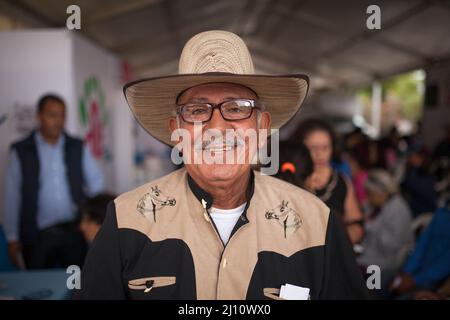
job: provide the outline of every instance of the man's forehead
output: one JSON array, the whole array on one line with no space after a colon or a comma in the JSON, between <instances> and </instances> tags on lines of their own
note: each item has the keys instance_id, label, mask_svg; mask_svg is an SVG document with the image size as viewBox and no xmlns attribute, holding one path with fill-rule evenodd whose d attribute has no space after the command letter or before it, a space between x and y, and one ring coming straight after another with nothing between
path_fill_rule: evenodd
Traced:
<instances>
[{"instance_id":1,"label":"man's forehead","mask_svg":"<svg viewBox=\"0 0 450 320\"><path fill-rule=\"evenodd\" d=\"M231 83L206 83L208 84L203 84L192 87L186 90L181 94L179 98L194 98L197 100L207 100L210 95L220 95L224 98L235 98L239 97L252 98L257 98L257 95L250 89L242 85Z\"/></svg>"}]
</instances>

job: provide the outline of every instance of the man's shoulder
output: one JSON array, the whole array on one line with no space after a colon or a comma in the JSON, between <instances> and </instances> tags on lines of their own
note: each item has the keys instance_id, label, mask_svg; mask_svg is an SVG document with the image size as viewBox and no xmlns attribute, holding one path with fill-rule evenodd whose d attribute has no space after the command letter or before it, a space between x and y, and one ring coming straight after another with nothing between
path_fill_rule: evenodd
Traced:
<instances>
[{"instance_id":1,"label":"man's shoulder","mask_svg":"<svg viewBox=\"0 0 450 320\"><path fill-rule=\"evenodd\" d=\"M264 221L264 223L260 223L266 230L266 239L271 239L267 244L268 251L273 251L278 252L288 257L309 248L325 245L326 241L326 237L330 215L330 210L322 201L313 194L290 183L274 177L260 175L259 173L255 173L255 198L253 210L252 212L259 221ZM280 227L284 227L284 239L288 239L288 241L279 241L283 231ZM270 220L276 221L278 223L270 223ZM295 232L300 228L302 232Z\"/></svg>"},{"instance_id":2,"label":"man's shoulder","mask_svg":"<svg viewBox=\"0 0 450 320\"><path fill-rule=\"evenodd\" d=\"M11 150L16 150L20 148L27 147L33 144L34 142L34 136L35 132L33 131L26 136L13 142L10 147Z\"/></svg>"},{"instance_id":3,"label":"man's shoulder","mask_svg":"<svg viewBox=\"0 0 450 320\"><path fill-rule=\"evenodd\" d=\"M307 212L315 212L327 218L330 210L324 202L310 192L297 186L275 177L265 175L255 172L255 183L259 189L260 187L264 194L275 194L280 199L288 199Z\"/></svg>"},{"instance_id":4,"label":"man's shoulder","mask_svg":"<svg viewBox=\"0 0 450 320\"><path fill-rule=\"evenodd\" d=\"M75 136L73 136L65 132L64 135L65 138L67 143L70 143L75 144L81 146L82 146L86 143L83 140Z\"/></svg>"},{"instance_id":5,"label":"man's shoulder","mask_svg":"<svg viewBox=\"0 0 450 320\"><path fill-rule=\"evenodd\" d=\"M309 203L313 203L324 208L328 208L319 198L310 192L297 186L278 178L266 175L263 175L259 173L255 173L255 182L257 183L259 182L261 186L269 189L273 192L279 192L283 194L290 195L298 196L303 200L308 200Z\"/></svg>"},{"instance_id":6,"label":"man's shoulder","mask_svg":"<svg viewBox=\"0 0 450 320\"><path fill-rule=\"evenodd\" d=\"M114 200L115 206L131 202L132 203L139 201L144 195L154 190L164 190L169 192L173 191L177 189L177 184L186 182L185 181L186 172L185 168L181 168L155 180L149 182L131 190L120 195Z\"/></svg>"},{"instance_id":7,"label":"man's shoulder","mask_svg":"<svg viewBox=\"0 0 450 320\"><path fill-rule=\"evenodd\" d=\"M392 221L393 220L412 220L412 214L409 206L407 202L400 194L395 194L397 195L392 196L390 200L385 207L389 209L383 210L383 211L385 218Z\"/></svg>"},{"instance_id":8,"label":"man's shoulder","mask_svg":"<svg viewBox=\"0 0 450 320\"><path fill-rule=\"evenodd\" d=\"M167 210L174 210L178 196L182 189L180 187L182 183L186 183L186 172L184 168L175 171L158 179L152 181L120 195L114 201L115 211L118 227L136 230L144 234L149 234L151 229L160 225L150 224L148 219L152 220L156 219L155 214L161 205L167 208Z\"/></svg>"}]
</instances>

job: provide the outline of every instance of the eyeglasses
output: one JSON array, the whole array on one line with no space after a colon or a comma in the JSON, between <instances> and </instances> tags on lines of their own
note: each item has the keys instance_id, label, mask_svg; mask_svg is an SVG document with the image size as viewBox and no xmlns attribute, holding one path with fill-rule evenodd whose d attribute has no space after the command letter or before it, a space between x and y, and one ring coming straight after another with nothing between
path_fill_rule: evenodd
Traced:
<instances>
[{"instance_id":1,"label":"eyeglasses","mask_svg":"<svg viewBox=\"0 0 450 320\"><path fill-rule=\"evenodd\" d=\"M219 108L221 114L224 119L228 121L232 121L248 119L252 115L253 109L260 109L257 100L247 99L233 99L216 104L210 103L190 103L179 105L177 107L177 113L180 114L183 120L188 123L201 122L207 122L211 120L214 108Z\"/></svg>"}]
</instances>

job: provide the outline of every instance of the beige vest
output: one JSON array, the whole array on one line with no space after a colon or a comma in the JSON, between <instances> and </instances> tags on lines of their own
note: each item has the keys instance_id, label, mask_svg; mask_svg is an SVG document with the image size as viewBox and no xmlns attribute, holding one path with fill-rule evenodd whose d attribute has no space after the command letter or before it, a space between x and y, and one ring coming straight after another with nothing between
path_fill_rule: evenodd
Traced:
<instances>
[{"instance_id":1,"label":"beige vest","mask_svg":"<svg viewBox=\"0 0 450 320\"><path fill-rule=\"evenodd\" d=\"M115 200L118 228L128 228L141 232L153 241L159 241L170 238L183 240L190 249L194 260L197 294L197 299L245 299L251 276L257 261L258 251L272 251L288 257L297 252L311 247L324 245L325 241L329 211L328 207L312 194L295 186L275 178L262 175L255 170L254 193L247 211L248 223L242 226L230 239L225 248L211 221L203 205L194 195L188 185L186 170L183 168L157 180L144 185L120 196Z\"/></svg>"}]
</instances>

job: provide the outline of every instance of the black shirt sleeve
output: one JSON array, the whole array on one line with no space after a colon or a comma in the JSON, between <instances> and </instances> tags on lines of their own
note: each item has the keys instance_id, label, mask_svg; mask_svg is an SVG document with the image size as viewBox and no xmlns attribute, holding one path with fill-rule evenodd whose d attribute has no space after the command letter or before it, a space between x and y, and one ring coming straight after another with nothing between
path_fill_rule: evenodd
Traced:
<instances>
[{"instance_id":1,"label":"black shirt sleeve","mask_svg":"<svg viewBox=\"0 0 450 320\"><path fill-rule=\"evenodd\" d=\"M120 246L117 223L114 201L108 204L106 217L87 255L81 274L81 289L74 294L74 299L126 299L125 291L123 286L122 277L122 264L120 252Z\"/></svg>"},{"instance_id":2,"label":"black shirt sleeve","mask_svg":"<svg viewBox=\"0 0 450 320\"><path fill-rule=\"evenodd\" d=\"M357 265L352 247L342 221L339 216L330 212L326 236L325 253L324 281L320 296L320 299L369 299L369 292L363 279L361 271Z\"/></svg>"}]
</instances>

